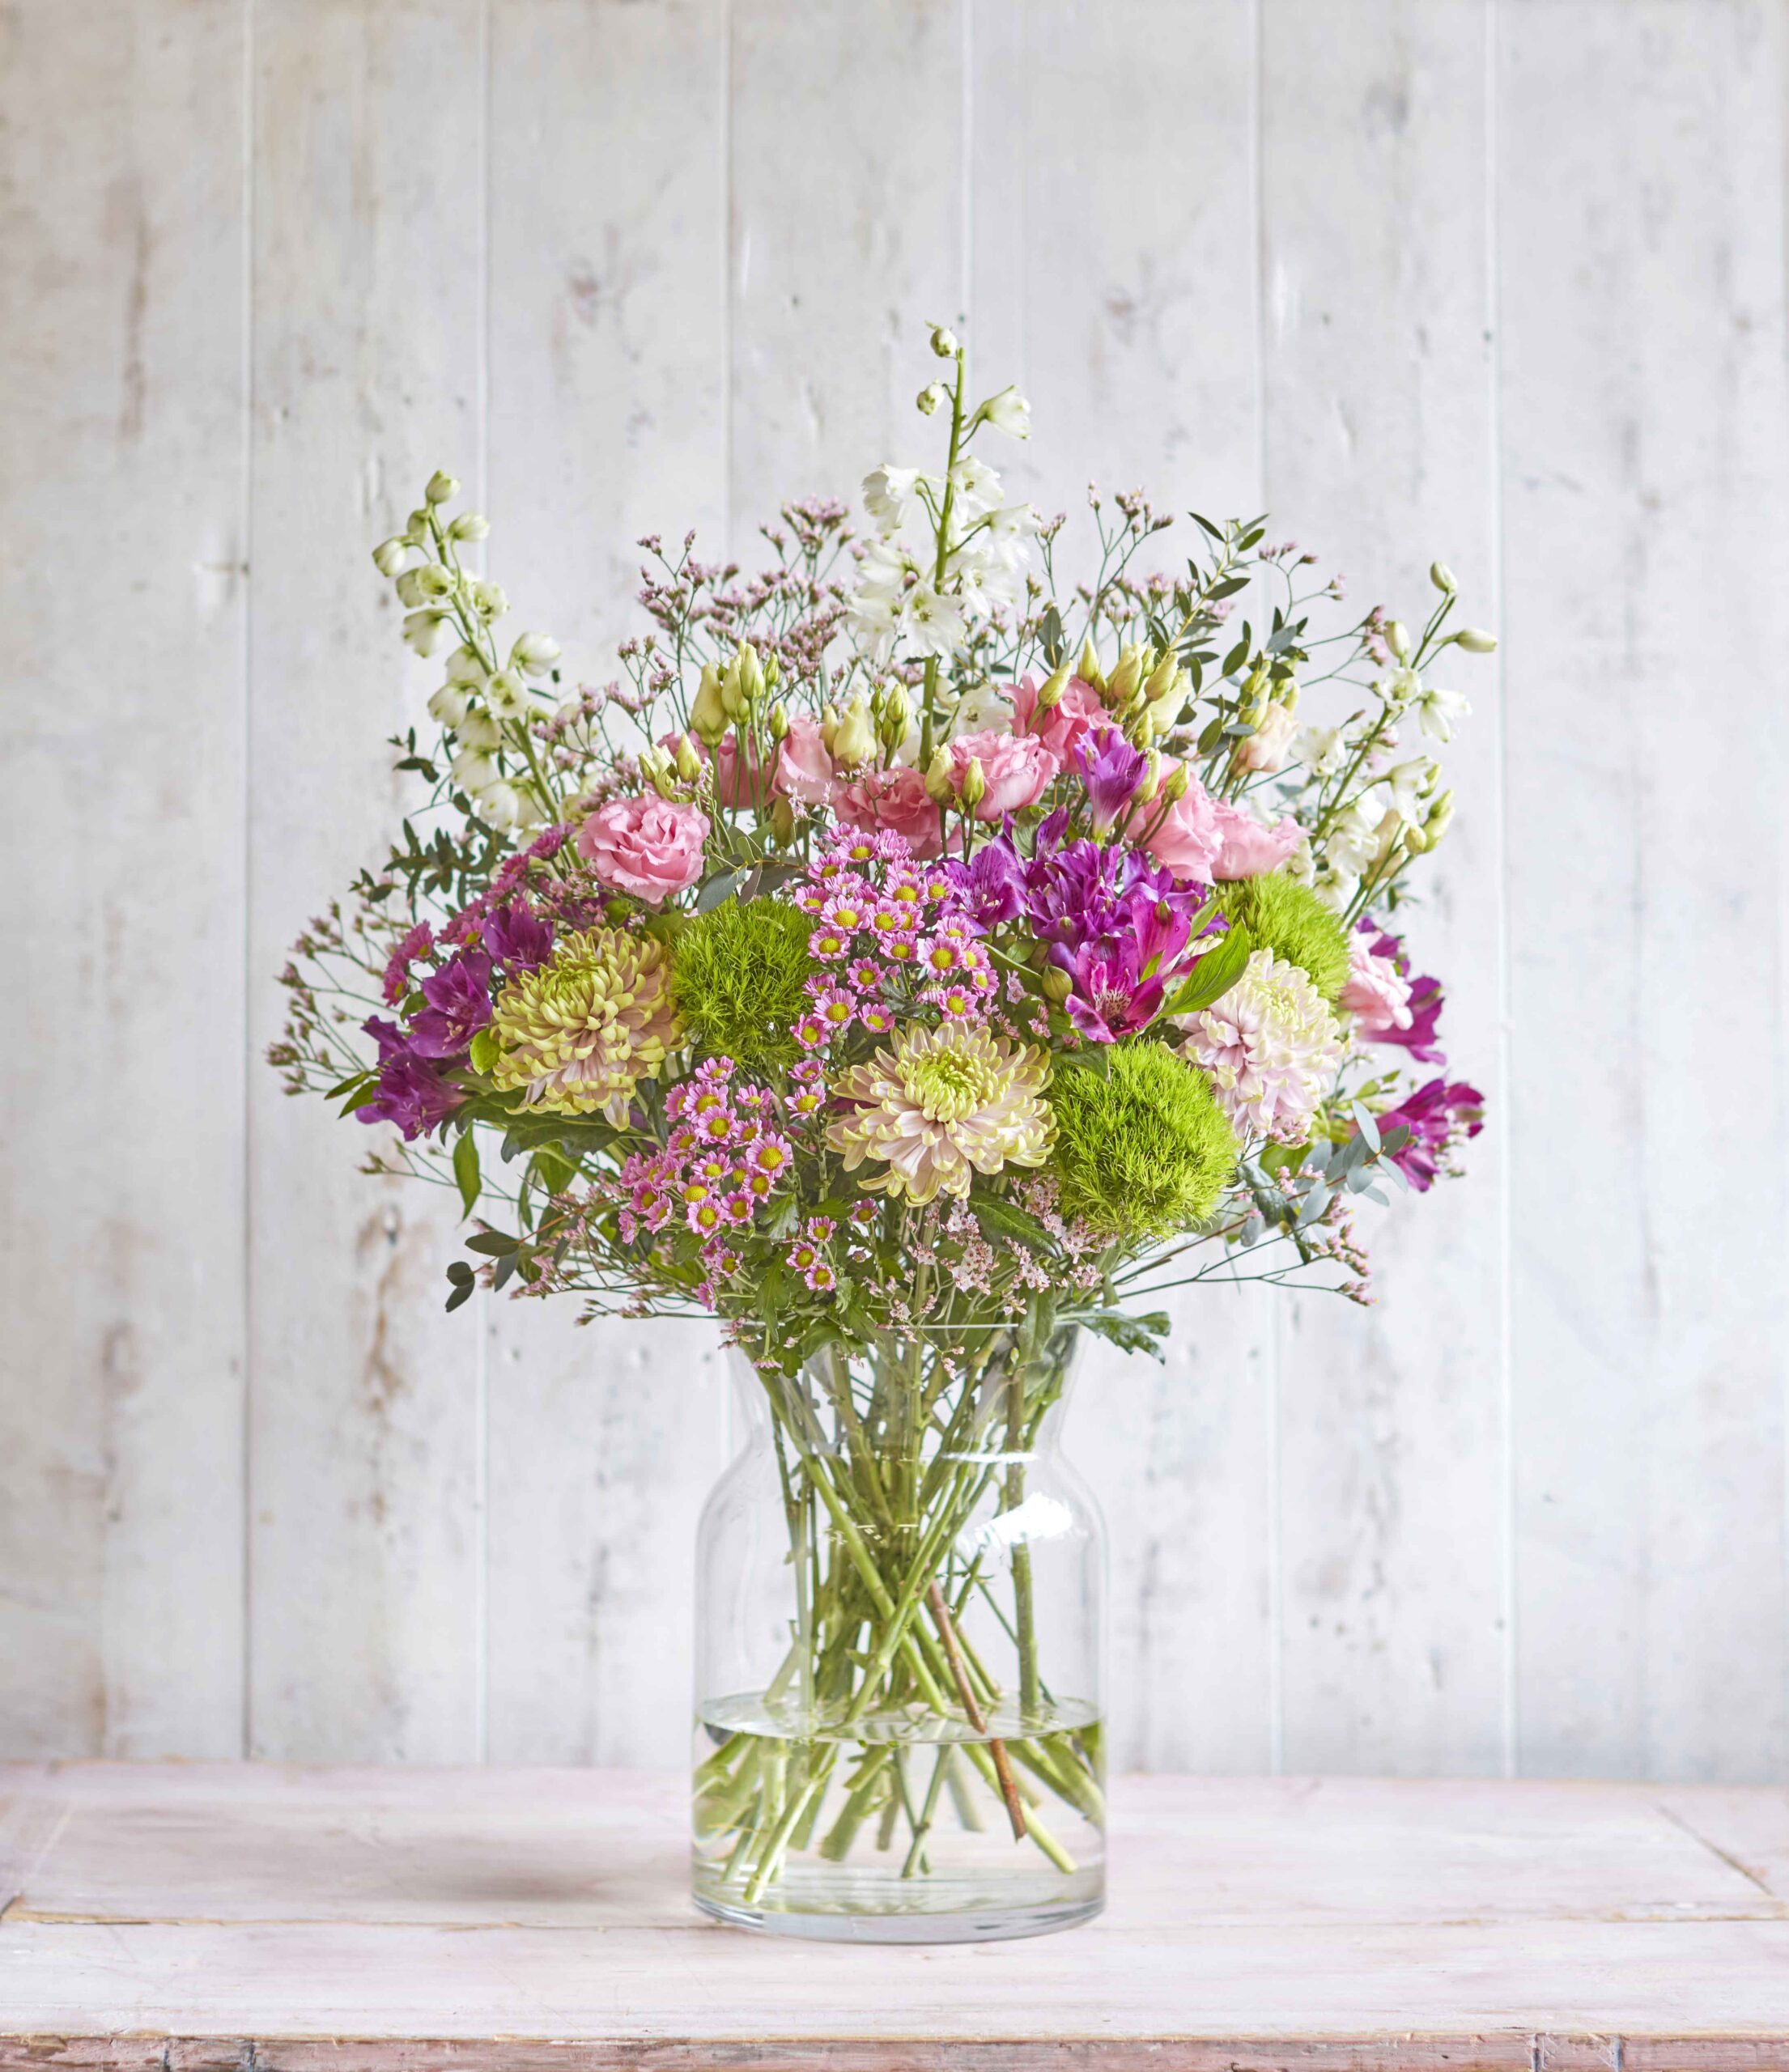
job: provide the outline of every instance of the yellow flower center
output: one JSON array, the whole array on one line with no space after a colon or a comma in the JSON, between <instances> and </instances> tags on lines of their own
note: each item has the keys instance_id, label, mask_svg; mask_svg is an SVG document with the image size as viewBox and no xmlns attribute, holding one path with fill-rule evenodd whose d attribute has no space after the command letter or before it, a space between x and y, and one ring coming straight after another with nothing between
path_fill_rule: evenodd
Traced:
<instances>
[{"instance_id":1,"label":"yellow flower center","mask_svg":"<svg viewBox=\"0 0 1789 2072\"><path fill-rule=\"evenodd\" d=\"M995 1075L979 1058L942 1049L907 1059L904 1072L907 1090L928 1119L946 1122L958 1121L983 1108L1000 1090Z\"/></svg>"}]
</instances>

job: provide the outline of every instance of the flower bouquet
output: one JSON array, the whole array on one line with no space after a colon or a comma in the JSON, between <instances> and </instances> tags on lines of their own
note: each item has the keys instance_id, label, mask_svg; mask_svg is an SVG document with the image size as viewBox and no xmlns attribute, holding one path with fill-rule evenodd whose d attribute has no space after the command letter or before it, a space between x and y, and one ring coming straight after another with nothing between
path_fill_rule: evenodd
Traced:
<instances>
[{"instance_id":1,"label":"flower bouquet","mask_svg":"<svg viewBox=\"0 0 1789 2072\"><path fill-rule=\"evenodd\" d=\"M758 575L645 540L645 633L622 644L616 681L571 690L546 635L499 639L507 599L465 556L488 529L444 474L374 560L403 604L406 643L446 662L420 724L393 744L419 797L390 855L308 928L284 975L291 1015L273 1063L383 1135L368 1165L457 1190L469 1255L447 1266L450 1310L484 1289L578 1298L584 1315L708 1315L737 1352L751 1436L703 1520L695 1808L697 1898L722 1917L805 1934L939 1936L1018 1933L1083 1917L1100 1904L1103 1826L1098 1515L1054 1444L1075 1352L1088 1335L1156 1351L1170 1322L1150 1301L1176 1285L1251 1280L1367 1293L1355 1203L1429 1187L1480 1124L1480 1096L1441 1072L1439 983L1413 971L1400 934L1409 872L1445 835L1452 806L1433 754L1467 707L1428 673L1491 637L1452 623L1456 585L1438 563L1424 622L1336 612L1343 587L1251 520L1192 519L1191 548L1156 566L1166 519L1137 495L1090 500L1090 544L1074 580L1066 526L1005 497L984 448L1030 429L1015 390L973 401L959 342L941 328L920 410L941 426L941 465L869 473L862 536L832 502L787 506Z\"/></svg>"}]
</instances>

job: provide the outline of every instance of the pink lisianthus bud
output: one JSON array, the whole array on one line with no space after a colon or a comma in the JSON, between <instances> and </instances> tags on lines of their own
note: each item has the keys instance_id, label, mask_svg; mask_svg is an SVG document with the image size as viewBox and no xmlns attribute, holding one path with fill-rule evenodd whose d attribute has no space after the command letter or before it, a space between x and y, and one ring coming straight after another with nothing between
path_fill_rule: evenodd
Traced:
<instances>
[{"instance_id":1,"label":"pink lisianthus bud","mask_svg":"<svg viewBox=\"0 0 1789 2072\"><path fill-rule=\"evenodd\" d=\"M1246 771L1270 774L1281 771L1290 754L1293 738L1297 730L1296 714L1288 704L1277 703L1268 706L1254 733L1239 742L1235 758L1237 767Z\"/></svg>"},{"instance_id":2,"label":"pink lisianthus bud","mask_svg":"<svg viewBox=\"0 0 1789 2072\"><path fill-rule=\"evenodd\" d=\"M849 783L835 783L831 800L835 817L846 825L866 830L886 830L903 837L916 858L928 859L940 855L943 845L939 807L927 793L924 774L909 766L886 770L867 770Z\"/></svg>"},{"instance_id":3,"label":"pink lisianthus bud","mask_svg":"<svg viewBox=\"0 0 1789 2072\"><path fill-rule=\"evenodd\" d=\"M735 728L722 737L715 751L715 788L716 801L725 808L733 810L762 808L769 803L771 790L770 766L743 753L739 733Z\"/></svg>"},{"instance_id":4,"label":"pink lisianthus bud","mask_svg":"<svg viewBox=\"0 0 1789 2072\"><path fill-rule=\"evenodd\" d=\"M700 879L710 822L695 805L650 796L616 799L600 806L584 820L577 836L577 848L601 884L657 904L685 890Z\"/></svg>"},{"instance_id":5,"label":"pink lisianthus bud","mask_svg":"<svg viewBox=\"0 0 1789 2072\"><path fill-rule=\"evenodd\" d=\"M988 730L960 737L950 744L954 789L963 797L966 775L971 761L979 762L984 788L973 809L976 819L997 824L1007 813L1020 811L1035 805L1061 767L1057 756L1038 737Z\"/></svg>"},{"instance_id":6,"label":"pink lisianthus bud","mask_svg":"<svg viewBox=\"0 0 1789 2072\"><path fill-rule=\"evenodd\" d=\"M820 724L805 715L793 715L779 746L771 781L775 796L796 804L811 806L825 803L831 795L835 779L834 762L824 744Z\"/></svg>"},{"instance_id":7,"label":"pink lisianthus bud","mask_svg":"<svg viewBox=\"0 0 1789 2072\"><path fill-rule=\"evenodd\" d=\"M1018 734L1036 737L1064 765L1072 749L1093 725L1110 724L1098 690L1080 675L1070 677L1055 704L1039 708L1039 686L1029 674L1007 691L1013 707L1015 729Z\"/></svg>"},{"instance_id":8,"label":"pink lisianthus bud","mask_svg":"<svg viewBox=\"0 0 1789 2072\"><path fill-rule=\"evenodd\" d=\"M1209 884L1217 873L1217 864L1222 847L1215 804L1200 781L1187 766L1171 758L1162 758L1162 796L1177 790L1176 772L1185 785L1164 813L1160 797L1138 809L1131 817L1127 830L1131 839L1142 841L1148 854L1168 868L1179 883Z\"/></svg>"}]
</instances>

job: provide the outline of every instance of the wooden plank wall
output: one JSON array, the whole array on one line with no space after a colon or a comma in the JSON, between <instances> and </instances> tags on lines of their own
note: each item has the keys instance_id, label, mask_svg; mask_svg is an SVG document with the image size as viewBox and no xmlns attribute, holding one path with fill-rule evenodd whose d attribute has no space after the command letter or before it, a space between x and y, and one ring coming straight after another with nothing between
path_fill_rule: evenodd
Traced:
<instances>
[{"instance_id":1,"label":"wooden plank wall","mask_svg":"<svg viewBox=\"0 0 1789 2072\"><path fill-rule=\"evenodd\" d=\"M493 516L490 569L593 681L626 626L636 533L695 525L741 554L782 495L851 490L868 465L915 454L925 318L963 316L984 374L1030 395L1037 435L1011 475L1049 510L1141 483L1170 508L1257 509L1350 573L1353 598L1417 611L1438 552L1504 648L1456 676L1475 708L1450 758L1462 805L1417 940L1451 981L1450 1048L1494 1104L1467 1182L1387 1220L1375 1310L1241 1293L1186 1298L1167 1365L1090 1358L1072 1433L1112 1522L1115 1751L1148 1768L1789 1777L1782 810L1785 434L1783 0L13 0L0 5L1 584L12 635L4 922L14 991L0 1266L0 1755L252 1755L340 1760L658 1762L682 1743L694 1512L727 1451L726 1385L708 1340L691 1327L570 1327L504 1301L440 1314L452 1205L357 1176L358 1136L282 1098L263 1067L283 945L393 822L382 740L427 694L364 553L448 465Z\"/></svg>"}]
</instances>

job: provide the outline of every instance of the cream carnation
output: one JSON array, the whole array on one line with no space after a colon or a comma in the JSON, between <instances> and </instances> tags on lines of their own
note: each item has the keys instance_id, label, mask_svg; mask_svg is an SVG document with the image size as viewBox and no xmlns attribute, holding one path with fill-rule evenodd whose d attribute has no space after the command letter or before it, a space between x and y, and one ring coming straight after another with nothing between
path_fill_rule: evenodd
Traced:
<instances>
[{"instance_id":1,"label":"cream carnation","mask_svg":"<svg viewBox=\"0 0 1789 2072\"><path fill-rule=\"evenodd\" d=\"M865 1188L924 1205L940 1193L967 1196L974 1171L992 1175L1008 1165L1039 1166L1047 1155L1054 1130L1051 1112L1041 1097L1048 1077L1048 1058L1038 1048L1012 1046L982 1028L948 1022L937 1030L908 1029L867 1064L851 1069L834 1085L833 1093L852 1106L828 1127L827 1143L853 1171L868 1158L886 1161L888 1170L864 1180Z\"/></svg>"},{"instance_id":2,"label":"cream carnation","mask_svg":"<svg viewBox=\"0 0 1789 2072\"><path fill-rule=\"evenodd\" d=\"M1290 1143L1300 1141L1317 1106L1330 1090L1342 1061L1345 1048L1338 1021L1302 969L1262 949L1252 953L1240 979L1213 1006L1182 1020L1188 1031L1183 1055L1209 1074L1220 1105L1239 1131Z\"/></svg>"},{"instance_id":3,"label":"cream carnation","mask_svg":"<svg viewBox=\"0 0 1789 2072\"><path fill-rule=\"evenodd\" d=\"M491 1031L499 1051L491 1073L499 1091L524 1090L529 1104L554 1113L587 1114L600 1110L616 1125L624 1122L635 1085L640 1078L656 1076L668 1052L682 1039L681 1025L669 994L665 953L662 945L606 928L562 938L549 964L512 976L497 999Z\"/></svg>"}]
</instances>

